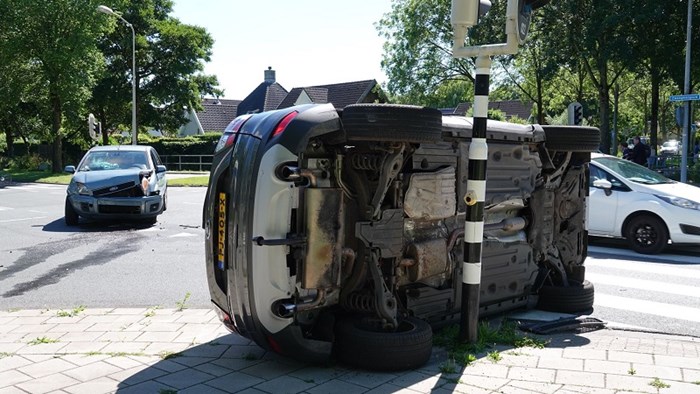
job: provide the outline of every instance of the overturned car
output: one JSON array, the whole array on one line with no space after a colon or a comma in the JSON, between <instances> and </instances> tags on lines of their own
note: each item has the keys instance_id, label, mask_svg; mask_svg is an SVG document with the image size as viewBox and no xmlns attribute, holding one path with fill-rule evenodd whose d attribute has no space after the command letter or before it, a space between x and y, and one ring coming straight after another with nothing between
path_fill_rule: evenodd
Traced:
<instances>
[{"instance_id":1,"label":"overturned car","mask_svg":"<svg viewBox=\"0 0 700 394\"><path fill-rule=\"evenodd\" d=\"M345 363L371 369L395 370L417 367L430 358L433 327L458 320L461 304L463 244L472 119L462 116L444 116L437 109L389 104L357 104L338 110L330 104L311 104L238 117L228 126L217 145L203 213L206 249L206 267L211 298L225 326L267 349L302 360L323 361L334 355ZM588 312L593 306L593 286L585 279L584 260L587 252L586 205L590 152L599 148L599 130L587 127L524 125L487 121L488 156L479 316L530 307L563 312Z\"/></svg>"}]
</instances>

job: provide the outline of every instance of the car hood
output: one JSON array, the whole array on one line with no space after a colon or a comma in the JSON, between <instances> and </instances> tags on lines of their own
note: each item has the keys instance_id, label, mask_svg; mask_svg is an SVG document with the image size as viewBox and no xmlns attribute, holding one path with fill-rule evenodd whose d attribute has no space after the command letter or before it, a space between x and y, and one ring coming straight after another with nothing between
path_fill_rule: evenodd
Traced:
<instances>
[{"instance_id":1,"label":"car hood","mask_svg":"<svg viewBox=\"0 0 700 394\"><path fill-rule=\"evenodd\" d=\"M678 182L674 183L653 185L646 185L632 182L636 191L638 191L650 194L661 195L674 196L683 198L700 203L700 188L683 183Z\"/></svg>"},{"instance_id":2,"label":"car hood","mask_svg":"<svg viewBox=\"0 0 700 394\"><path fill-rule=\"evenodd\" d=\"M77 182L82 183L91 188L98 188L113 185L117 185L129 182L134 182L134 184L139 184L141 180L141 173L147 174L151 172L149 170L133 169L124 169L122 170L94 171L86 171L76 172L72 178Z\"/></svg>"}]
</instances>

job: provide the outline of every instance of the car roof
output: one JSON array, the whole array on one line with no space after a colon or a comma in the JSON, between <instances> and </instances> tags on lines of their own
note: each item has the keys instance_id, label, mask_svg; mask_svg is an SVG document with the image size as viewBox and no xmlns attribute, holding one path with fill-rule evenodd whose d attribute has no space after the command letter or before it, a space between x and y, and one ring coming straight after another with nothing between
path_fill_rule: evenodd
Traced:
<instances>
[{"instance_id":1,"label":"car roof","mask_svg":"<svg viewBox=\"0 0 700 394\"><path fill-rule=\"evenodd\" d=\"M90 149L90 151L140 151L145 152L149 151L152 147L145 145L109 145L107 146L96 146Z\"/></svg>"}]
</instances>

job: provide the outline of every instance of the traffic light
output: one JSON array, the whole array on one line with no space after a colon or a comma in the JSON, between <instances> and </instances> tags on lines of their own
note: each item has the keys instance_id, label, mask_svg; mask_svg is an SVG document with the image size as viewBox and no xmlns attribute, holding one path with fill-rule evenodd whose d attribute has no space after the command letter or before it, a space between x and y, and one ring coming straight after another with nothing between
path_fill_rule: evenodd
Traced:
<instances>
[{"instance_id":1,"label":"traffic light","mask_svg":"<svg viewBox=\"0 0 700 394\"><path fill-rule=\"evenodd\" d=\"M96 140L98 139L98 135L101 131L99 122L95 121L97 120L91 112L88 117L88 123L89 133L91 137L91 138Z\"/></svg>"},{"instance_id":2,"label":"traffic light","mask_svg":"<svg viewBox=\"0 0 700 394\"><path fill-rule=\"evenodd\" d=\"M468 29L478 24L478 18L486 14L492 6L490 0L452 0L451 5L451 22L455 35L455 42L464 43Z\"/></svg>"},{"instance_id":3,"label":"traffic light","mask_svg":"<svg viewBox=\"0 0 700 394\"><path fill-rule=\"evenodd\" d=\"M511 1L518 1L517 30L519 43L522 44L525 42L529 29L531 17L533 11L544 6L549 3L550 0L508 0Z\"/></svg>"},{"instance_id":4,"label":"traffic light","mask_svg":"<svg viewBox=\"0 0 700 394\"><path fill-rule=\"evenodd\" d=\"M574 102L568 105L568 124L571 125L581 126L583 122L583 108L581 104L577 102Z\"/></svg>"}]
</instances>

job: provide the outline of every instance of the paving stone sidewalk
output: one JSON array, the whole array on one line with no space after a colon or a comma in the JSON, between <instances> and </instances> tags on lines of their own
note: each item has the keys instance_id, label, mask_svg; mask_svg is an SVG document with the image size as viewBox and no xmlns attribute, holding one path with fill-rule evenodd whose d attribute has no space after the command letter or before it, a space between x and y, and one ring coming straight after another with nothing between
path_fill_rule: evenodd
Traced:
<instances>
[{"instance_id":1,"label":"paving stone sidewalk","mask_svg":"<svg viewBox=\"0 0 700 394\"><path fill-rule=\"evenodd\" d=\"M77 309L73 310L25 310L0 312L0 394L15 393L180 393L401 393L700 393L700 339L696 338L607 329L578 334L559 334L548 336L550 343L544 348L502 349L500 360L492 362L489 357L482 357L468 366L455 368L441 348L435 348L429 364L415 370L393 373L381 373L350 369L339 365L323 367L304 364L266 352L251 342L225 330L211 309Z\"/></svg>"}]
</instances>

